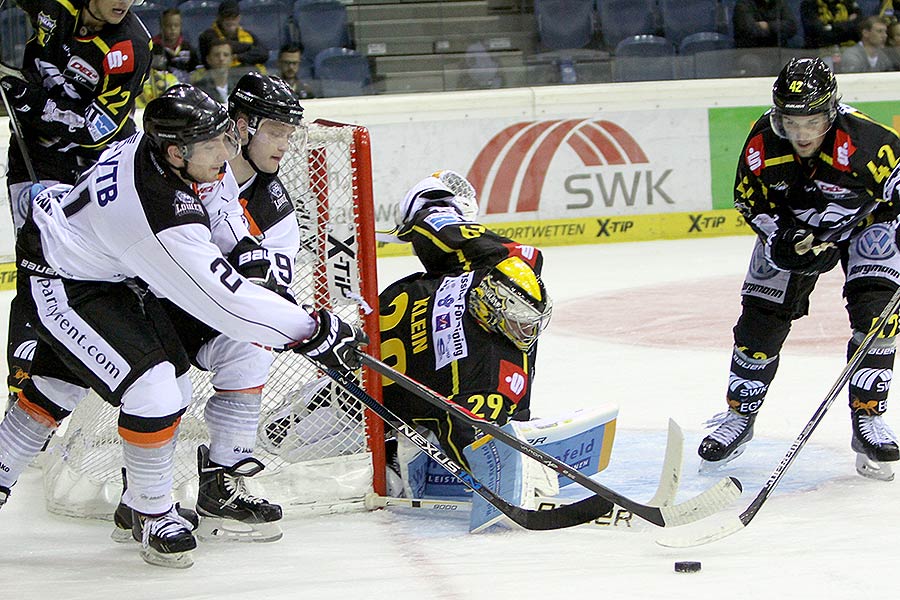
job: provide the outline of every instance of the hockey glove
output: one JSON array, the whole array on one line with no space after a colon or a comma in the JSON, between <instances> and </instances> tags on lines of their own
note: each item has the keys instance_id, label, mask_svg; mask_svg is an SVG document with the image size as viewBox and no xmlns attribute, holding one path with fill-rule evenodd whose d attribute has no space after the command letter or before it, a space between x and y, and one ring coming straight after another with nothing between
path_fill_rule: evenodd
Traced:
<instances>
[{"instance_id":1,"label":"hockey glove","mask_svg":"<svg viewBox=\"0 0 900 600\"><path fill-rule=\"evenodd\" d=\"M356 351L359 346L368 344L369 340L367 335L362 330L343 321L328 310L321 309L310 313L317 322L317 327L309 339L293 347L293 351L304 354L326 368L331 368L343 372L351 371L360 368L361 361Z\"/></svg>"},{"instance_id":2,"label":"hockey glove","mask_svg":"<svg viewBox=\"0 0 900 600\"><path fill-rule=\"evenodd\" d=\"M262 285L266 282L270 265L267 249L251 238L245 237L236 244L227 257L229 262L240 274L254 283Z\"/></svg>"},{"instance_id":3,"label":"hockey glove","mask_svg":"<svg viewBox=\"0 0 900 600\"><path fill-rule=\"evenodd\" d=\"M21 117L30 117L35 113L40 114L46 101L46 95L42 87L34 87L25 81L19 78L11 76L0 77L0 83L11 108Z\"/></svg>"},{"instance_id":4,"label":"hockey glove","mask_svg":"<svg viewBox=\"0 0 900 600\"><path fill-rule=\"evenodd\" d=\"M812 231L804 228L784 228L776 231L768 240L770 259L775 266L781 269L798 273L812 275L828 271L836 265L840 257L839 250L832 244L828 242L817 242Z\"/></svg>"}]
</instances>

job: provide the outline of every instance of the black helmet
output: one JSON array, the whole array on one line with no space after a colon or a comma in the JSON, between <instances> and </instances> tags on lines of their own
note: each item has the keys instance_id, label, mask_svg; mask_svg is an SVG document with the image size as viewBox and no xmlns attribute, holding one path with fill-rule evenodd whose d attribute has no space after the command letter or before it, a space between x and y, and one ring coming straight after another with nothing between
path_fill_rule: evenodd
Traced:
<instances>
[{"instance_id":1,"label":"black helmet","mask_svg":"<svg viewBox=\"0 0 900 600\"><path fill-rule=\"evenodd\" d=\"M160 151L164 151L170 144L185 148L193 144L214 138L227 131L233 126L225 108L200 89L187 84L176 84L168 89L164 94L150 101L145 108L143 116L143 129Z\"/></svg>"},{"instance_id":2,"label":"black helmet","mask_svg":"<svg viewBox=\"0 0 900 600\"><path fill-rule=\"evenodd\" d=\"M838 102L836 78L831 70L821 58L793 58L783 69L773 85L773 102L776 110L785 115L809 115L828 112L829 118L833 120Z\"/></svg>"},{"instance_id":3,"label":"black helmet","mask_svg":"<svg viewBox=\"0 0 900 600\"><path fill-rule=\"evenodd\" d=\"M228 113L235 120L239 112L249 116L249 126L251 133L255 133L261 119L269 119L296 126L301 125L303 110L298 98L288 85L280 78L262 75L256 72L251 72L242 76L233 89L228 98Z\"/></svg>"}]
</instances>

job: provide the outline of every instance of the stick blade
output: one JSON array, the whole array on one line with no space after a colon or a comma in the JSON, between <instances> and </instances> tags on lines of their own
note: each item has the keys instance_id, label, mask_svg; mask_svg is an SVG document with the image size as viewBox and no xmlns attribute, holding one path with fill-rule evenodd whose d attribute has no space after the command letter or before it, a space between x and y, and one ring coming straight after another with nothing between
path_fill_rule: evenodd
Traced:
<instances>
[{"instance_id":1,"label":"stick blade","mask_svg":"<svg viewBox=\"0 0 900 600\"><path fill-rule=\"evenodd\" d=\"M742 487L740 481L733 477L725 477L702 493L682 503L660 509L665 520L665 527L675 527L691 523L710 516L734 502L741 495Z\"/></svg>"},{"instance_id":2,"label":"stick blade","mask_svg":"<svg viewBox=\"0 0 900 600\"><path fill-rule=\"evenodd\" d=\"M684 437L681 427L670 417L668 425L668 431L665 455L659 484L653 497L647 504L651 506L661 507L673 505L678 491L681 477L683 454Z\"/></svg>"},{"instance_id":3,"label":"stick blade","mask_svg":"<svg viewBox=\"0 0 900 600\"><path fill-rule=\"evenodd\" d=\"M657 544L665 547L676 548L689 548L707 544L727 537L744 529L745 525L737 515L731 513L712 517L694 526L688 526L675 530L667 531L656 540Z\"/></svg>"}]
</instances>

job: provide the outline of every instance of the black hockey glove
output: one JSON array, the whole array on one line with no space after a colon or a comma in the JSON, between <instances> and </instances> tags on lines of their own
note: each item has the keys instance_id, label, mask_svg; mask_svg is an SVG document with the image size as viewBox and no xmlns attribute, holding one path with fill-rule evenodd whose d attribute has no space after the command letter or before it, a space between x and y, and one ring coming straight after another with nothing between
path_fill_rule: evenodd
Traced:
<instances>
[{"instance_id":1,"label":"black hockey glove","mask_svg":"<svg viewBox=\"0 0 900 600\"><path fill-rule=\"evenodd\" d=\"M253 282L261 285L266 282L270 265L267 249L251 238L245 237L236 244L227 257L230 264L243 276Z\"/></svg>"},{"instance_id":2,"label":"black hockey glove","mask_svg":"<svg viewBox=\"0 0 900 600\"><path fill-rule=\"evenodd\" d=\"M32 119L42 114L44 105L47 98L46 94L42 88L33 86L21 79L13 76L0 77L0 84L12 109L16 112L19 117Z\"/></svg>"},{"instance_id":3,"label":"black hockey glove","mask_svg":"<svg viewBox=\"0 0 900 600\"><path fill-rule=\"evenodd\" d=\"M326 368L332 368L344 373L360 368L361 362L356 350L359 346L368 344L369 340L364 331L343 321L328 310L322 309L310 313L317 322L317 327L309 339L293 347L293 351L304 354Z\"/></svg>"},{"instance_id":4,"label":"black hockey glove","mask_svg":"<svg viewBox=\"0 0 900 600\"><path fill-rule=\"evenodd\" d=\"M784 228L777 231L768 239L770 259L778 268L798 273L811 275L826 272L836 265L840 257L839 251L833 244L820 242L816 240L812 231L804 228Z\"/></svg>"}]
</instances>

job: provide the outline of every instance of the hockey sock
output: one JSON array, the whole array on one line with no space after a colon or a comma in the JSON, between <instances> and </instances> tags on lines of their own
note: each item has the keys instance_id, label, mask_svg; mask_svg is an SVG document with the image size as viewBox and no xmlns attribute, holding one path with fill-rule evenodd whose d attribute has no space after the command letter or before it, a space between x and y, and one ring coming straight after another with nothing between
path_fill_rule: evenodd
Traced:
<instances>
[{"instance_id":1,"label":"hockey sock","mask_svg":"<svg viewBox=\"0 0 900 600\"><path fill-rule=\"evenodd\" d=\"M894 337L876 339L850 380L849 385L849 397L851 409L865 413L879 415L885 412L892 377L893 367L896 350ZM848 345L848 359L855 353L866 334L859 331L855 331Z\"/></svg>"},{"instance_id":2,"label":"hockey sock","mask_svg":"<svg viewBox=\"0 0 900 600\"><path fill-rule=\"evenodd\" d=\"M157 515L167 512L173 503L172 494L174 462L175 438L173 437L160 446L138 446L123 439L123 453L128 479L128 485L121 499L125 504L138 512L147 515Z\"/></svg>"},{"instance_id":3,"label":"hockey sock","mask_svg":"<svg viewBox=\"0 0 900 600\"><path fill-rule=\"evenodd\" d=\"M10 407L0 426L0 486L8 488L12 486L27 466L39 453L57 426L56 420L32 405L20 395L19 401ZM32 409L27 411L25 407Z\"/></svg>"},{"instance_id":4,"label":"hockey sock","mask_svg":"<svg viewBox=\"0 0 900 600\"><path fill-rule=\"evenodd\" d=\"M735 346L733 350L727 395L727 399L730 409L742 414L752 414L758 411L775 376L780 356L766 357L749 356L741 349Z\"/></svg>"},{"instance_id":5,"label":"hockey sock","mask_svg":"<svg viewBox=\"0 0 900 600\"><path fill-rule=\"evenodd\" d=\"M250 393L231 391L216 391L207 403L204 414L210 437L210 460L214 463L227 467L232 466L238 462L253 455L261 404L261 393Z\"/></svg>"}]
</instances>

